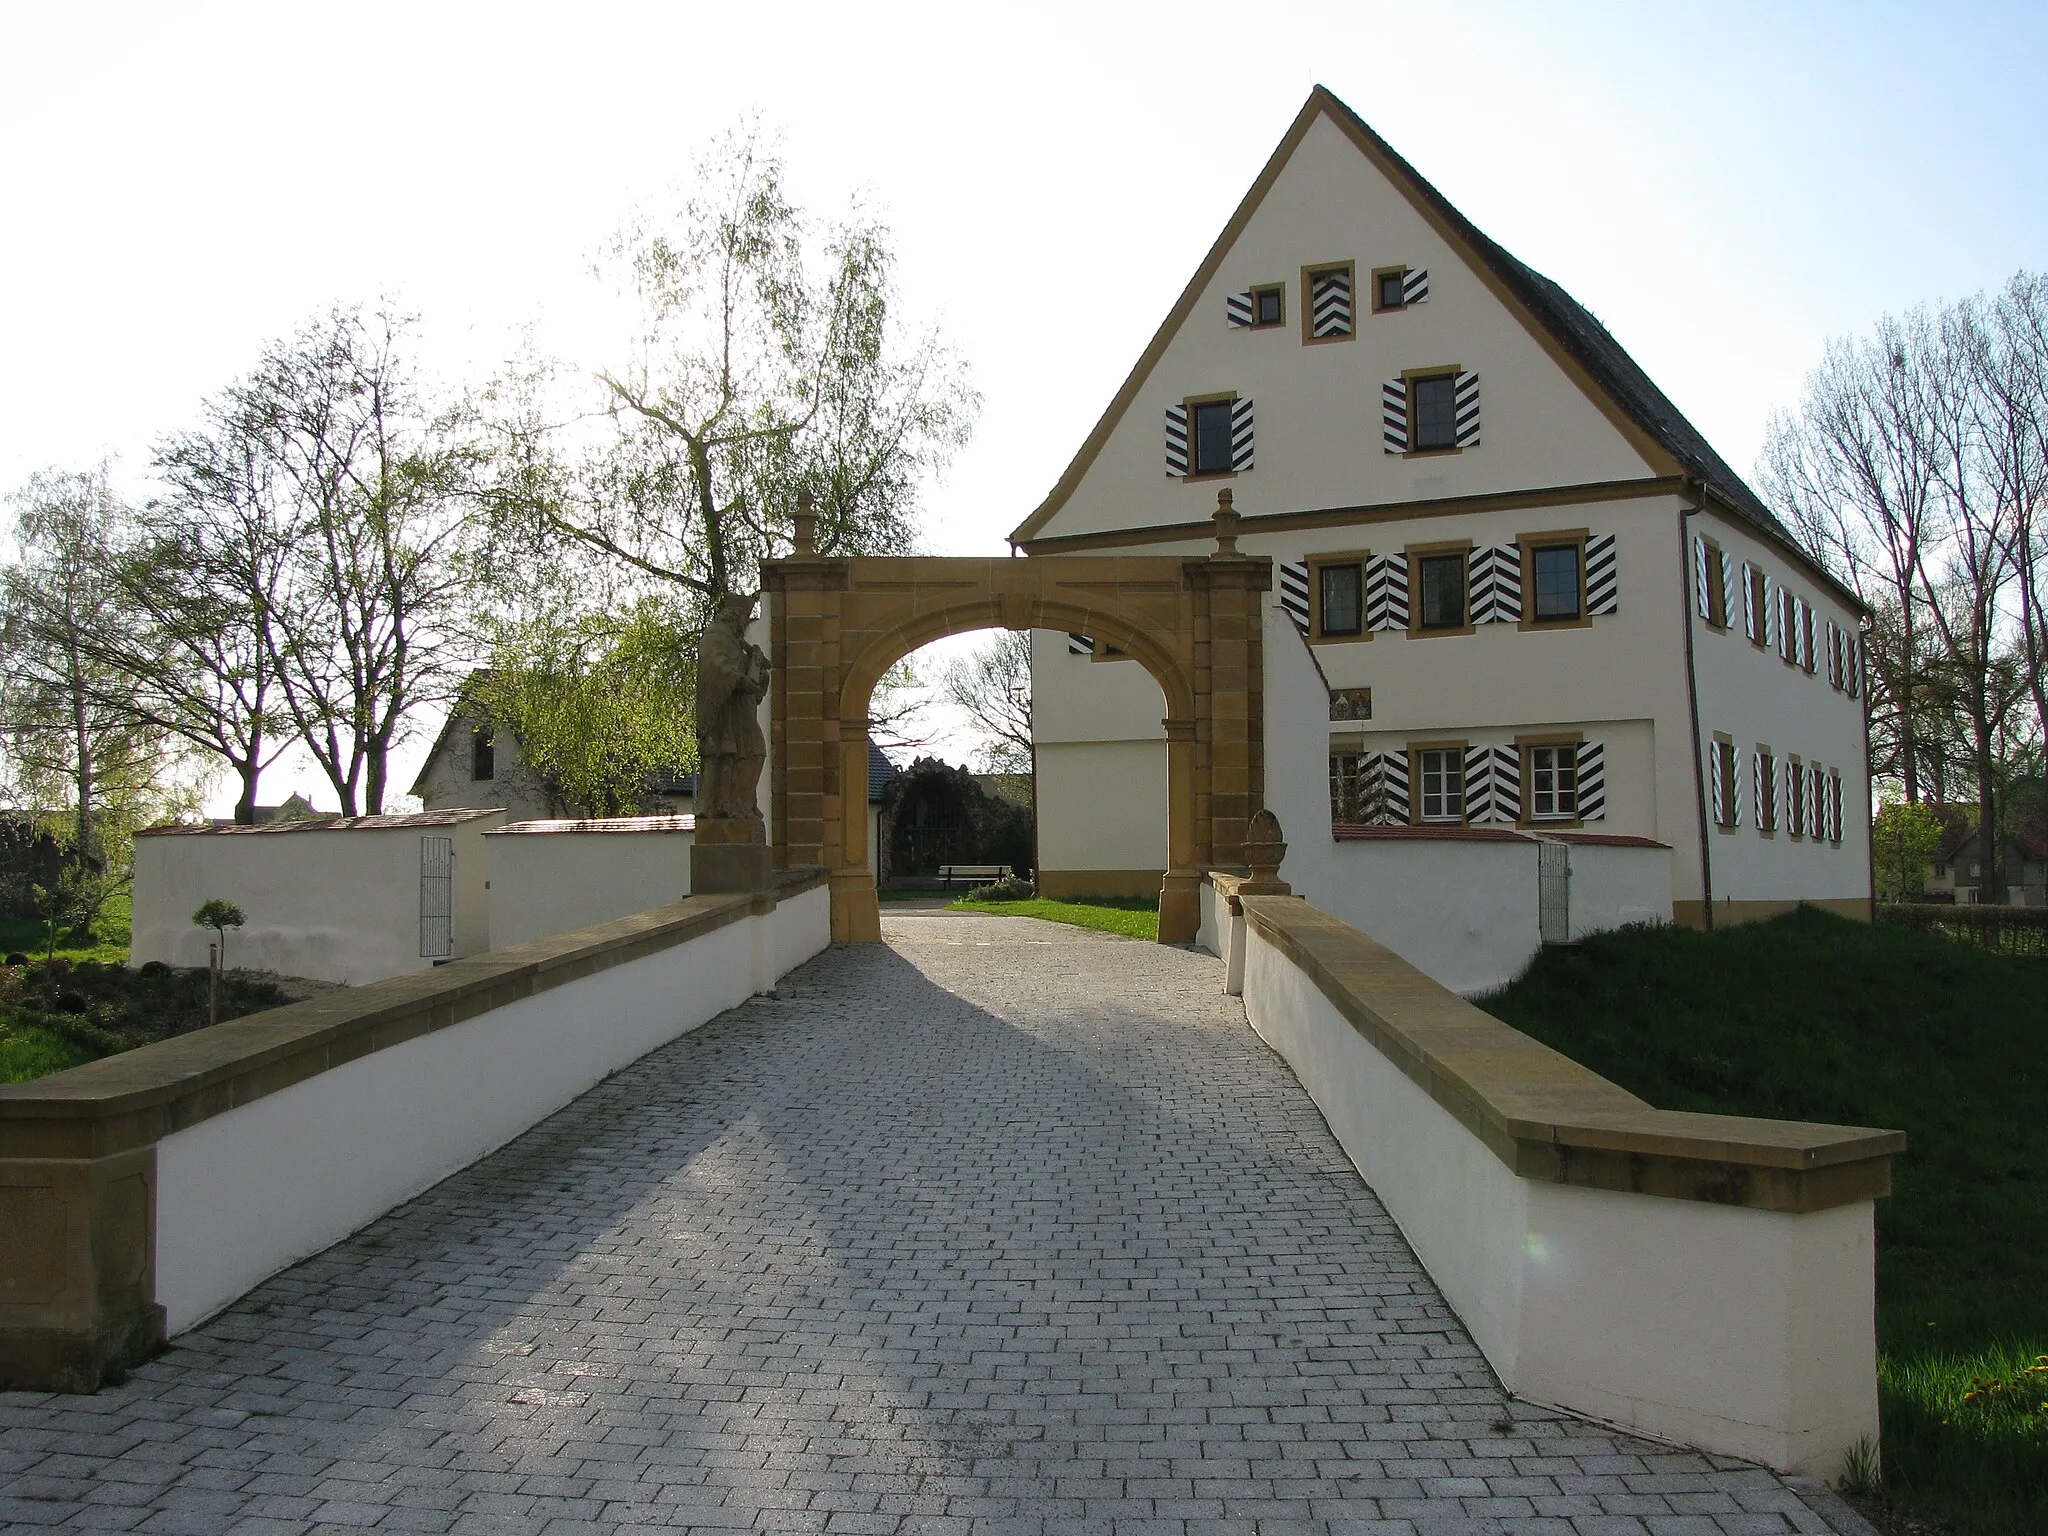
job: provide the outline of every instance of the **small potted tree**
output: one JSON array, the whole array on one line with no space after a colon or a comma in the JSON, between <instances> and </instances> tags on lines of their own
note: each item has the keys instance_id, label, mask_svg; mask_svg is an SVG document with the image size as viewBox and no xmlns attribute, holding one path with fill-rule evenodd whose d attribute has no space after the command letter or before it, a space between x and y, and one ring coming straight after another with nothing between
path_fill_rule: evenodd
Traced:
<instances>
[{"instance_id":1,"label":"small potted tree","mask_svg":"<svg viewBox=\"0 0 2048 1536\"><path fill-rule=\"evenodd\" d=\"M245 926L245 913L233 902L214 897L202 903L192 916L195 925L216 930L218 941L209 945L209 1024L218 1024L218 991L219 979L225 963L225 935L228 928Z\"/></svg>"}]
</instances>

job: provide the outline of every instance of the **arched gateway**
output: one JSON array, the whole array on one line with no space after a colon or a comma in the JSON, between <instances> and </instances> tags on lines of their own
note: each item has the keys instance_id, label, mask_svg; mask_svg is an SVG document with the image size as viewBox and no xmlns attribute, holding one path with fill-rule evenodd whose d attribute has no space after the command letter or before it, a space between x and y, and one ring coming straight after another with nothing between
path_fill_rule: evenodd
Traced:
<instances>
[{"instance_id":1,"label":"arched gateway","mask_svg":"<svg viewBox=\"0 0 2048 1536\"><path fill-rule=\"evenodd\" d=\"M1197 932L1201 870L1241 864L1246 824L1263 799L1262 609L1273 578L1271 560L1237 553L1228 510L1219 514L1219 548L1212 556L961 558L891 557L820 558L803 552L765 567L772 649L771 761L773 854L779 866L823 866L831 872L832 939L843 943L880 941L879 907L866 849L867 724L872 689L888 667L921 646L948 635L984 628L1047 629L1086 634L1123 650L1145 667L1165 695L1168 772L1169 866L1162 883L1159 940L1188 941Z\"/></svg>"}]
</instances>

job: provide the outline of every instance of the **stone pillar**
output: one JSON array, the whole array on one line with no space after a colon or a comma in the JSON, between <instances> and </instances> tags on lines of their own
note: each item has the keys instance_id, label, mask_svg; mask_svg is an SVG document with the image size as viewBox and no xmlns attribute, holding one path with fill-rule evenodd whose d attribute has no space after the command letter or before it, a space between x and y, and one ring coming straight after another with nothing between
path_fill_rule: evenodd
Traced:
<instances>
[{"instance_id":1,"label":"stone pillar","mask_svg":"<svg viewBox=\"0 0 2048 1536\"><path fill-rule=\"evenodd\" d=\"M830 870L831 938L838 943L881 942L878 891L867 861L866 787L868 782L868 738L864 723L858 732L845 729L842 722L839 777L841 800L839 863Z\"/></svg>"},{"instance_id":2,"label":"stone pillar","mask_svg":"<svg viewBox=\"0 0 2048 1536\"><path fill-rule=\"evenodd\" d=\"M165 1313L154 1299L154 1145L95 1155L124 1130L83 1118L6 1122L0 1145L0 1390L94 1392L112 1374L148 1359L165 1340Z\"/></svg>"},{"instance_id":3,"label":"stone pillar","mask_svg":"<svg viewBox=\"0 0 2048 1536\"><path fill-rule=\"evenodd\" d=\"M836 843L836 797L839 777L837 699L841 678L839 650L840 606L848 574L845 560L792 559L768 563L763 575L771 596L771 765L773 792L771 835L775 863L780 867L837 867L837 856L828 858L828 821Z\"/></svg>"},{"instance_id":4,"label":"stone pillar","mask_svg":"<svg viewBox=\"0 0 2048 1536\"><path fill-rule=\"evenodd\" d=\"M1195 679L1198 735L1195 795L1199 844L1196 854L1201 867L1242 865L1245 829L1255 809L1263 803L1263 612L1272 581L1271 559L1219 553L1205 560L1186 560L1184 567L1196 610Z\"/></svg>"},{"instance_id":5,"label":"stone pillar","mask_svg":"<svg viewBox=\"0 0 2048 1536\"><path fill-rule=\"evenodd\" d=\"M1192 942L1200 927L1199 813L1196 796L1198 731L1195 719L1169 719L1164 722L1167 740L1167 791L1169 834L1168 868L1163 877L1159 909L1158 940L1162 943Z\"/></svg>"}]
</instances>

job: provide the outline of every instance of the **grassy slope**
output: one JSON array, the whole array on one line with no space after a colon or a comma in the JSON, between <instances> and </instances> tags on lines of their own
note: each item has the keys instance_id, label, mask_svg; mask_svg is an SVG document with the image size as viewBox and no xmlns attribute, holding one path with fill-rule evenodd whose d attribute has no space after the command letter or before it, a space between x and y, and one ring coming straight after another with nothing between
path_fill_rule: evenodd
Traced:
<instances>
[{"instance_id":1,"label":"grassy slope","mask_svg":"<svg viewBox=\"0 0 2048 1536\"><path fill-rule=\"evenodd\" d=\"M81 1045L49 1031L31 1026L18 1027L0 1010L0 1082L27 1081L94 1060L94 1053ZM125 965L128 948L130 916L129 898L123 893L111 902L101 921L97 942L83 945L60 943L55 953L75 961L93 960ZM39 961L45 956L49 933L45 925L32 919L0 921L0 955L20 951Z\"/></svg>"},{"instance_id":2,"label":"grassy slope","mask_svg":"<svg viewBox=\"0 0 2048 1536\"><path fill-rule=\"evenodd\" d=\"M1576 952L1543 956L1526 976L1482 1006L1662 1107L1906 1129L1912 1149L1895 1164L1895 1194L1879 1204L1879 1331L1887 1493L1902 1503L1941 1510L1961 1533L2048 1531L2048 1412L2041 1411L2043 1372L1966 1402L1974 1376L2017 1377L2048 1345L2048 1142L2041 1134L2048 1097L2048 963L1982 954L1936 936L1855 924L1810 909L1779 920L1706 935L1670 928L1601 935Z\"/></svg>"},{"instance_id":3,"label":"grassy slope","mask_svg":"<svg viewBox=\"0 0 2048 1536\"><path fill-rule=\"evenodd\" d=\"M131 917L130 898L124 891L110 900L100 920L94 942L82 945L60 941L54 954L76 961L92 960L112 964L127 963ZM35 919L0 920L0 955L12 952L26 953L32 960L43 960L49 940L47 925Z\"/></svg>"},{"instance_id":4,"label":"grassy slope","mask_svg":"<svg viewBox=\"0 0 2048 1536\"><path fill-rule=\"evenodd\" d=\"M947 910L981 912L1038 918L1156 942L1158 919L1156 903L1132 898L1098 898L1079 902L1046 898L1001 902L981 902L965 897L950 904Z\"/></svg>"}]
</instances>

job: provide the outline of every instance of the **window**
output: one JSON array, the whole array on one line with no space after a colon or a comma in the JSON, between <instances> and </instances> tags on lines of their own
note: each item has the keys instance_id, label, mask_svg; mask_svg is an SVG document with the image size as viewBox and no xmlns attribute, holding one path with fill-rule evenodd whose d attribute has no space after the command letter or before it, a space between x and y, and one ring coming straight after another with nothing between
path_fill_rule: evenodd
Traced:
<instances>
[{"instance_id":1,"label":"window","mask_svg":"<svg viewBox=\"0 0 2048 1536\"><path fill-rule=\"evenodd\" d=\"M472 779L479 782L495 780L495 744L493 728L475 725L472 729L471 747L472 751Z\"/></svg>"},{"instance_id":2,"label":"window","mask_svg":"<svg viewBox=\"0 0 2048 1536\"><path fill-rule=\"evenodd\" d=\"M1528 747L1530 783L1530 819L1535 820L1573 820L1578 814L1577 778L1578 746L1573 744Z\"/></svg>"},{"instance_id":3,"label":"window","mask_svg":"<svg viewBox=\"0 0 2048 1536\"><path fill-rule=\"evenodd\" d=\"M1465 588L1467 557L1464 553L1421 556L1417 562L1421 597L1419 627L1425 630L1462 628L1466 623Z\"/></svg>"},{"instance_id":4,"label":"window","mask_svg":"<svg viewBox=\"0 0 2048 1536\"><path fill-rule=\"evenodd\" d=\"M1278 326L1284 323L1284 287L1279 285L1252 289L1254 329Z\"/></svg>"},{"instance_id":5,"label":"window","mask_svg":"<svg viewBox=\"0 0 2048 1536\"><path fill-rule=\"evenodd\" d=\"M1352 297L1353 267L1348 263L1320 268L1305 268L1302 272L1304 299L1304 341L1311 342L1345 340L1353 335Z\"/></svg>"},{"instance_id":6,"label":"window","mask_svg":"<svg viewBox=\"0 0 2048 1536\"><path fill-rule=\"evenodd\" d=\"M1749 626L1748 638L1758 647L1764 647L1768 641L1769 614L1768 579L1761 568L1751 565L1745 567L1748 601L1746 608L1746 621Z\"/></svg>"},{"instance_id":7,"label":"window","mask_svg":"<svg viewBox=\"0 0 2048 1536\"><path fill-rule=\"evenodd\" d=\"M1410 380L1412 435L1411 444L1413 451L1426 451L1456 447L1456 428L1455 375L1444 374Z\"/></svg>"},{"instance_id":8,"label":"window","mask_svg":"<svg viewBox=\"0 0 2048 1536\"><path fill-rule=\"evenodd\" d=\"M1777 801L1776 760L1772 753L1759 746L1756 758L1757 825L1760 832L1773 831L1777 824Z\"/></svg>"},{"instance_id":9,"label":"window","mask_svg":"<svg viewBox=\"0 0 2048 1536\"><path fill-rule=\"evenodd\" d=\"M1375 309L1382 311L1398 309L1405 306L1404 282L1405 268L1379 269L1375 274Z\"/></svg>"},{"instance_id":10,"label":"window","mask_svg":"<svg viewBox=\"0 0 2048 1536\"><path fill-rule=\"evenodd\" d=\"M1425 822L1464 822L1463 747L1424 750L1419 753L1421 785L1420 819Z\"/></svg>"},{"instance_id":11,"label":"window","mask_svg":"<svg viewBox=\"0 0 2048 1536\"><path fill-rule=\"evenodd\" d=\"M1738 824L1738 793L1737 776L1739 765L1737 750L1732 741L1716 739L1711 746L1715 755L1714 789L1715 793L1715 822L1721 828L1735 828Z\"/></svg>"},{"instance_id":12,"label":"window","mask_svg":"<svg viewBox=\"0 0 2048 1536\"><path fill-rule=\"evenodd\" d=\"M1362 566L1356 562L1319 566L1319 633L1323 635L1356 635L1362 633L1362 601L1363 595Z\"/></svg>"},{"instance_id":13,"label":"window","mask_svg":"<svg viewBox=\"0 0 2048 1536\"><path fill-rule=\"evenodd\" d=\"M1787 766L1786 775L1786 824L1789 835L1794 838L1802 838L1806 832L1805 798L1804 789L1804 766L1798 759L1791 759Z\"/></svg>"},{"instance_id":14,"label":"window","mask_svg":"<svg viewBox=\"0 0 2048 1536\"><path fill-rule=\"evenodd\" d=\"M1576 620L1582 616L1581 547L1574 543L1569 545L1539 546L1530 551L1530 563L1535 587L1533 618L1537 621Z\"/></svg>"},{"instance_id":15,"label":"window","mask_svg":"<svg viewBox=\"0 0 2048 1536\"><path fill-rule=\"evenodd\" d=\"M1229 472L1232 468L1231 424L1232 402L1227 399L1196 404L1190 408L1193 417L1194 457L1193 473L1197 475Z\"/></svg>"},{"instance_id":16,"label":"window","mask_svg":"<svg viewBox=\"0 0 2048 1536\"><path fill-rule=\"evenodd\" d=\"M1933 864L1932 869L1933 876L1937 878L1946 878L1948 874L1948 867L1946 863L1938 861Z\"/></svg>"}]
</instances>

